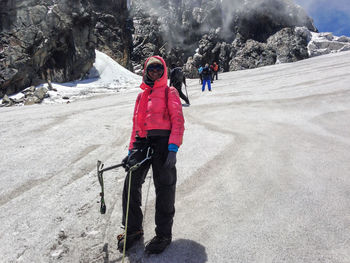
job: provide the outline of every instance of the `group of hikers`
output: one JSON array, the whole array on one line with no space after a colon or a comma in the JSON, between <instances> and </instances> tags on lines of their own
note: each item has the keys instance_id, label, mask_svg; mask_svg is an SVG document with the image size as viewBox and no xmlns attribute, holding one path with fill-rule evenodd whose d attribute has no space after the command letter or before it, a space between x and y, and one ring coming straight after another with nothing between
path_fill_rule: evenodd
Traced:
<instances>
[{"instance_id":1,"label":"group of hikers","mask_svg":"<svg viewBox=\"0 0 350 263\"><path fill-rule=\"evenodd\" d=\"M188 97L181 91L182 83L187 84L181 68L173 64L170 73L170 86L166 85L168 80L166 63L161 56L152 56L146 60L143 72L143 79L140 86L141 90L136 99L133 116L133 123L129 145L128 155L121 161L127 173L124 183L122 203L123 214L122 221L124 232L118 236L118 249L123 253L131 247L144 235L143 228L143 215L141 207L141 189L148 172L151 166L156 195L155 206L155 236L145 245L145 252L149 254L159 254L172 242L172 229L175 210L175 196L177 176L176 163L176 155L182 143L184 131L184 118L180 98L190 105ZM210 84L215 76L217 77L218 66L215 62L212 70L207 63L200 74L203 81L203 91L206 82L210 91Z\"/></svg>"},{"instance_id":2,"label":"group of hikers","mask_svg":"<svg viewBox=\"0 0 350 263\"><path fill-rule=\"evenodd\" d=\"M208 85L208 90L211 91L211 85L214 81L214 79L218 80L218 75L219 67L218 63L214 61L212 65L210 65L207 63L203 66L198 67L198 71L200 82L202 86L202 93L203 91L204 93L206 84ZM182 91L182 83L186 86L186 79L181 67L174 64L171 65L170 78L170 86L172 86L176 88L179 93L180 98L184 100L187 105L191 105L188 98L188 94L187 97ZM187 88L186 91L187 93Z\"/></svg>"},{"instance_id":3,"label":"group of hikers","mask_svg":"<svg viewBox=\"0 0 350 263\"><path fill-rule=\"evenodd\" d=\"M218 76L219 66L216 61L213 64L209 66L209 65L207 62L204 67L202 66L200 66L198 70L201 86L202 84L202 92L204 92L206 84L208 85L208 90L211 91L211 83L215 82L214 81L215 76L217 81L218 80Z\"/></svg>"}]
</instances>

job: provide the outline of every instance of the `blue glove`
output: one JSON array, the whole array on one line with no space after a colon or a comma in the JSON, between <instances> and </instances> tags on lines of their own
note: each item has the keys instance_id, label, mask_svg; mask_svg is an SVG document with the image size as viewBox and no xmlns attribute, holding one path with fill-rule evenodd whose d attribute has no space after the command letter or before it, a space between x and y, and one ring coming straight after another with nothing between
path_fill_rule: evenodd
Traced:
<instances>
[{"instance_id":1,"label":"blue glove","mask_svg":"<svg viewBox=\"0 0 350 263\"><path fill-rule=\"evenodd\" d=\"M169 152L177 152L179 147L175 144L169 144L168 147Z\"/></svg>"}]
</instances>

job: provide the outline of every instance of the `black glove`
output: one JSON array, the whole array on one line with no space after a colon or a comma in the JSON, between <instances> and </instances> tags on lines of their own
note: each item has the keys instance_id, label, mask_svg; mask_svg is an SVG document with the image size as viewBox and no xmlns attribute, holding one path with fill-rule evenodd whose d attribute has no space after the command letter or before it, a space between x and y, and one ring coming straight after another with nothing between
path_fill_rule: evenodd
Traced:
<instances>
[{"instance_id":1,"label":"black glove","mask_svg":"<svg viewBox=\"0 0 350 263\"><path fill-rule=\"evenodd\" d=\"M125 158L124 157L122 161L121 164L122 162L122 167L125 169L128 162L129 156L128 154Z\"/></svg>"},{"instance_id":2,"label":"black glove","mask_svg":"<svg viewBox=\"0 0 350 263\"><path fill-rule=\"evenodd\" d=\"M171 169L175 167L176 161L176 152L170 151L168 154L167 158L164 164L164 167L167 169Z\"/></svg>"},{"instance_id":3,"label":"black glove","mask_svg":"<svg viewBox=\"0 0 350 263\"><path fill-rule=\"evenodd\" d=\"M128 172L131 167L132 167L139 162L137 158L137 151L135 150L131 150L129 154L122 160L122 165L126 172Z\"/></svg>"}]
</instances>

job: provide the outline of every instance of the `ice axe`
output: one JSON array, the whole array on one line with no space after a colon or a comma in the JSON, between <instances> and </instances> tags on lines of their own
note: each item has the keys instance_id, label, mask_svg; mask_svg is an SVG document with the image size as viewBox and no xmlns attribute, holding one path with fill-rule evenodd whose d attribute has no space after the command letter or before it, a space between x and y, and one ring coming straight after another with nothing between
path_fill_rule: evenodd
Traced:
<instances>
[{"instance_id":1,"label":"ice axe","mask_svg":"<svg viewBox=\"0 0 350 263\"><path fill-rule=\"evenodd\" d=\"M122 163L112 166L108 167L103 169L104 165L101 161L98 160L97 163L97 174L99 182L101 186L101 191L100 195L101 199L100 213L103 214L107 213L106 212L106 207L104 199L104 187L103 176L103 172L114 169L120 167L124 165L124 163Z\"/></svg>"}]
</instances>

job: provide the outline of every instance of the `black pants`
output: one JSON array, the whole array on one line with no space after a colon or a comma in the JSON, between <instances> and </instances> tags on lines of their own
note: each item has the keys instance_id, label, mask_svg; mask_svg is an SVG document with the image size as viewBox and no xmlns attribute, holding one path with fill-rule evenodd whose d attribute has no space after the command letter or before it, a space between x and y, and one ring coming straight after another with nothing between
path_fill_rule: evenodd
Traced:
<instances>
[{"instance_id":1,"label":"black pants","mask_svg":"<svg viewBox=\"0 0 350 263\"><path fill-rule=\"evenodd\" d=\"M179 93L180 98L184 100L187 104L190 104L188 97L186 97L186 96L182 91L182 84L175 84L174 86L177 90Z\"/></svg>"},{"instance_id":2,"label":"black pants","mask_svg":"<svg viewBox=\"0 0 350 263\"><path fill-rule=\"evenodd\" d=\"M214 70L212 79L214 80L215 75L216 76L216 80L218 80L218 72L217 71L215 72Z\"/></svg>"},{"instance_id":3,"label":"black pants","mask_svg":"<svg viewBox=\"0 0 350 263\"><path fill-rule=\"evenodd\" d=\"M156 204L155 221L156 227L155 231L158 237L172 237L172 231L173 219L175 212L175 196L177 175L176 174L176 168L170 169L165 169L163 166L166 160L168 152L168 143L169 137L165 136L154 136L147 139L154 151L151 160L147 161L135 171L132 172L128 222L128 234L142 229L143 214L141 209L142 203L142 185L151 165L152 165L153 174L153 178L156 194ZM123 224L125 227L125 219L127 206L128 184L130 173L128 173L125 179L123 193Z\"/></svg>"}]
</instances>

